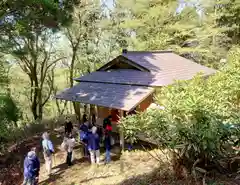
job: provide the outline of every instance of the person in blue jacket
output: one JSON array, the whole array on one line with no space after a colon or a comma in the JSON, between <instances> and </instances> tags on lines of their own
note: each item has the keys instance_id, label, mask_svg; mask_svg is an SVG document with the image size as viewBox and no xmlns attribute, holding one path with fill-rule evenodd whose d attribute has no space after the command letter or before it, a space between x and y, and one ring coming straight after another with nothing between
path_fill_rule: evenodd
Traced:
<instances>
[{"instance_id":1,"label":"person in blue jacket","mask_svg":"<svg viewBox=\"0 0 240 185\"><path fill-rule=\"evenodd\" d=\"M87 138L89 131L90 133L89 128L89 123L87 117L87 116L85 113L83 116L83 123L80 127L80 140L83 142L84 146L84 156L88 156L89 153L88 152L87 144L88 140Z\"/></svg>"},{"instance_id":2,"label":"person in blue jacket","mask_svg":"<svg viewBox=\"0 0 240 185\"><path fill-rule=\"evenodd\" d=\"M90 157L91 161L92 164L96 163L99 164L100 162L100 142L99 135L97 133L97 127L93 126L91 130L92 132L89 133L87 137L88 139L88 149L90 153Z\"/></svg>"},{"instance_id":3,"label":"person in blue jacket","mask_svg":"<svg viewBox=\"0 0 240 185\"><path fill-rule=\"evenodd\" d=\"M25 156L24 165L24 180L23 185L28 185L26 184L35 185L38 183L38 179L40 168L40 162L36 154L36 148L32 148L30 152L29 151L26 157Z\"/></svg>"}]
</instances>

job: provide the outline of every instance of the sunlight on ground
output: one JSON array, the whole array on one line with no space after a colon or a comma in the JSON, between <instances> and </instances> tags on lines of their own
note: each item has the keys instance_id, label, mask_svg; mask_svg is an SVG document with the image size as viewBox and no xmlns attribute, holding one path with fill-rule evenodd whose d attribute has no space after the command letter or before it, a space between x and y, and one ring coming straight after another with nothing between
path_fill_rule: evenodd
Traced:
<instances>
[{"instance_id":1,"label":"sunlight on ground","mask_svg":"<svg viewBox=\"0 0 240 185\"><path fill-rule=\"evenodd\" d=\"M76 164L69 168L65 166L64 161L65 163L65 157L62 152L58 152L55 157L56 159L55 163L56 168L54 168L54 174L51 179L47 179L42 166L41 170L40 183L42 185L83 185L81 184L88 185L113 185L122 184L123 181L127 179L132 178L139 175L150 173L159 167L159 163L154 159L146 152L141 151L125 152L122 158L124 162L124 171L125 172L121 173L120 166L120 161L113 156L113 160L110 164L106 165L102 164L99 166L92 166L86 161L80 161L81 157L79 149L75 151L75 158ZM113 151L113 153L117 153L120 151ZM105 156L101 156L102 160Z\"/></svg>"}]
</instances>

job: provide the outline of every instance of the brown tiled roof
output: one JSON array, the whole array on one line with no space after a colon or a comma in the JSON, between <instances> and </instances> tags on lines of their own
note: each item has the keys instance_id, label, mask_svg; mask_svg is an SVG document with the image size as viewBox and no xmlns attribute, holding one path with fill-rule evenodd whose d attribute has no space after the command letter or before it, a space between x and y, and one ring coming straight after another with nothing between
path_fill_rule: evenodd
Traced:
<instances>
[{"instance_id":1,"label":"brown tiled roof","mask_svg":"<svg viewBox=\"0 0 240 185\"><path fill-rule=\"evenodd\" d=\"M115 84L95 83L81 82L73 87L65 90L58 94L55 98L75 102L79 102L88 104L92 104L100 106L123 110L126 111L130 111L137 106L137 105L151 94L153 93L154 89L152 88L140 86L123 85Z\"/></svg>"},{"instance_id":2,"label":"brown tiled roof","mask_svg":"<svg viewBox=\"0 0 240 185\"><path fill-rule=\"evenodd\" d=\"M118 109L126 111L130 111L134 108L146 98L153 93L154 89L146 86L165 86L174 83L175 80L188 80L193 78L196 74L201 72L206 76L208 76L216 72L216 71L191 61L171 52L132 52L130 51L118 57L114 60L105 65L97 71L76 79L74 79L81 82L81 83L73 87L62 92L56 96L57 99L61 99L69 101L91 104ZM111 69L111 67L120 61L133 65L136 70L132 69Z\"/></svg>"},{"instance_id":3,"label":"brown tiled roof","mask_svg":"<svg viewBox=\"0 0 240 185\"><path fill-rule=\"evenodd\" d=\"M81 77L74 80L88 82L96 82L126 84L136 85L151 86L164 86L172 84L176 80L187 80L191 79L198 73L202 72L204 76L208 76L216 72L216 71L210 68L203 66L192 61L184 58L178 55L171 52L158 52L130 52L122 55L141 66L150 70L150 72L146 72L135 70L130 70L122 69L106 71L97 71Z\"/></svg>"},{"instance_id":4,"label":"brown tiled roof","mask_svg":"<svg viewBox=\"0 0 240 185\"><path fill-rule=\"evenodd\" d=\"M215 71L215 70L209 68L196 63L190 60L180 56L170 51L141 52L135 51L128 51L127 53L122 55L124 56L130 60L133 61L139 65L144 67L148 69L153 73L158 73L162 72L171 73L176 72L174 73L179 74L183 72L186 72L193 71L198 72L203 71L201 72L211 73Z\"/></svg>"}]
</instances>

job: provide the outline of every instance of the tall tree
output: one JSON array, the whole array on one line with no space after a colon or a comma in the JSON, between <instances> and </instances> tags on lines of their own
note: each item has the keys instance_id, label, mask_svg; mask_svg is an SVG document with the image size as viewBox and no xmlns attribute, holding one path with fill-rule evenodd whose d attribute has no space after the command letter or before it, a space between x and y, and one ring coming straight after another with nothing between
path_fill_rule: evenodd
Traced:
<instances>
[{"instance_id":1,"label":"tall tree","mask_svg":"<svg viewBox=\"0 0 240 185\"><path fill-rule=\"evenodd\" d=\"M13 46L10 52L24 73L28 76L30 84L29 100L31 103L31 108L34 120L40 119L41 121L43 114L43 108L49 99L52 94L53 88L54 73L54 69L58 62L65 57L58 56L56 49L54 45L56 42L57 36L55 35L49 30L42 33L36 33L29 36L19 35L15 35L9 34L8 38L11 40Z\"/></svg>"},{"instance_id":2,"label":"tall tree","mask_svg":"<svg viewBox=\"0 0 240 185\"><path fill-rule=\"evenodd\" d=\"M78 73L83 74L87 72L91 72L92 70L96 69L97 64L99 61L101 53L99 45L102 36L101 31L100 22L103 17L103 13L101 4L99 0L93 0L91 1L82 1L79 5L74 8L72 15L73 20L71 26L67 27L63 30L66 37L69 43L69 47L71 50L71 58L70 62L66 61L65 64L69 70L69 84L71 88L74 84L73 76ZM78 119L80 120L79 104L73 103L74 109L77 116L78 114Z\"/></svg>"},{"instance_id":3,"label":"tall tree","mask_svg":"<svg viewBox=\"0 0 240 185\"><path fill-rule=\"evenodd\" d=\"M82 61L85 53L86 56L95 54L94 49L96 49L101 38L100 22L102 18L102 10L101 5L99 0L94 0L92 1L82 1L79 5L74 8L72 15L73 20L71 26L64 28L64 32L70 44L71 52L71 61L67 65L69 68L69 77L70 87L72 87L74 83L73 79L76 69L79 68L78 72L84 72L84 64ZM90 63L95 61L87 61L87 65L90 65ZM79 62L81 63L79 67ZM89 68L88 66L85 67Z\"/></svg>"},{"instance_id":4,"label":"tall tree","mask_svg":"<svg viewBox=\"0 0 240 185\"><path fill-rule=\"evenodd\" d=\"M168 0L164 1L160 0L151 0L147 1L141 0L135 0L126 1L118 0L117 2L121 8L124 21L117 26L125 29L124 33L130 33L128 44L137 50L173 50L183 56L202 64L217 68L221 66L219 61L223 58L225 58L227 50L226 46L228 39L222 27L219 27L219 23L215 14L214 5L214 1L208 2L204 1L200 2L190 1L183 6L182 1L174 0Z\"/></svg>"},{"instance_id":5,"label":"tall tree","mask_svg":"<svg viewBox=\"0 0 240 185\"><path fill-rule=\"evenodd\" d=\"M43 109L44 106L50 97L53 89L53 82L54 71L53 69L56 64L62 58L55 54L56 50L54 43L56 40L56 34L53 33L61 26L68 25L71 21L71 11L74 5L80 1L63 1L60 3L57 1L20 1L6 1L2 2L3 11L1 11L1 46L2 51L13 56L16 60L16 61L29 78L31 88L29 96L31 104L31 109L35 120L42 119Z\"/></svg>"}]
</instances>

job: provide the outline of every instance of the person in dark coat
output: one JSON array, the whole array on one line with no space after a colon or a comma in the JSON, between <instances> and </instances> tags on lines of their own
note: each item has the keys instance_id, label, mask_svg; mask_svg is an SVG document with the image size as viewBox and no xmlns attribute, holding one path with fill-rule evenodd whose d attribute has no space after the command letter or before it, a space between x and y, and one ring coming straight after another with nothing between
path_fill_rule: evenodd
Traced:
<instances>
[{"instance_id":1,"label":"person in dark coat","mask_svg":"<svg viewBox=\"0 0 240 185\"><path fill-rule=\"evenodd\" d=\"M65 134L67 135L72 134L73 126L73 125L69 118L66 118L65 125Z\"/></svg>"},{"instance_id":2,"label":"person in dark coat","mask_svg":"<svg viewBox=\"0 0 240 185\"><path fill-rule=\"evenodd\" d=\"M90 133L89 127L89 123L87 117L87 116L85 113L83 116L83 123L80 127L80 141L82 141L85 146L84 147L84 156L88 156L89 153L88 152L87 144L88 140L87 138L89 131Z\"/></svg>"},{"instance_id":3,"label":"person in dark coat","mask_svg":"<svg viewBox=\"0 0 240 185\"><path fill-rule=\"evenodd\" d=\"M36 154L36 148L32 148L32 149L27 155L25 158L24 163L24 180L23 185L28 185L26 184L35 185L38 183L38 179L40 168L40 162Z\"/></svg>"},{"instance_id":4,"label":"person in dark coat","mask_svg":"<svg viewBox=\"0 0 240 185\"><path fill-rule=\"evenodd\" d=\"M108 163L110 162L111 158L111 131L109 130L105 130L104 136L104 140L105 154L105 162Z\"/></svg>"}]
</instances>

